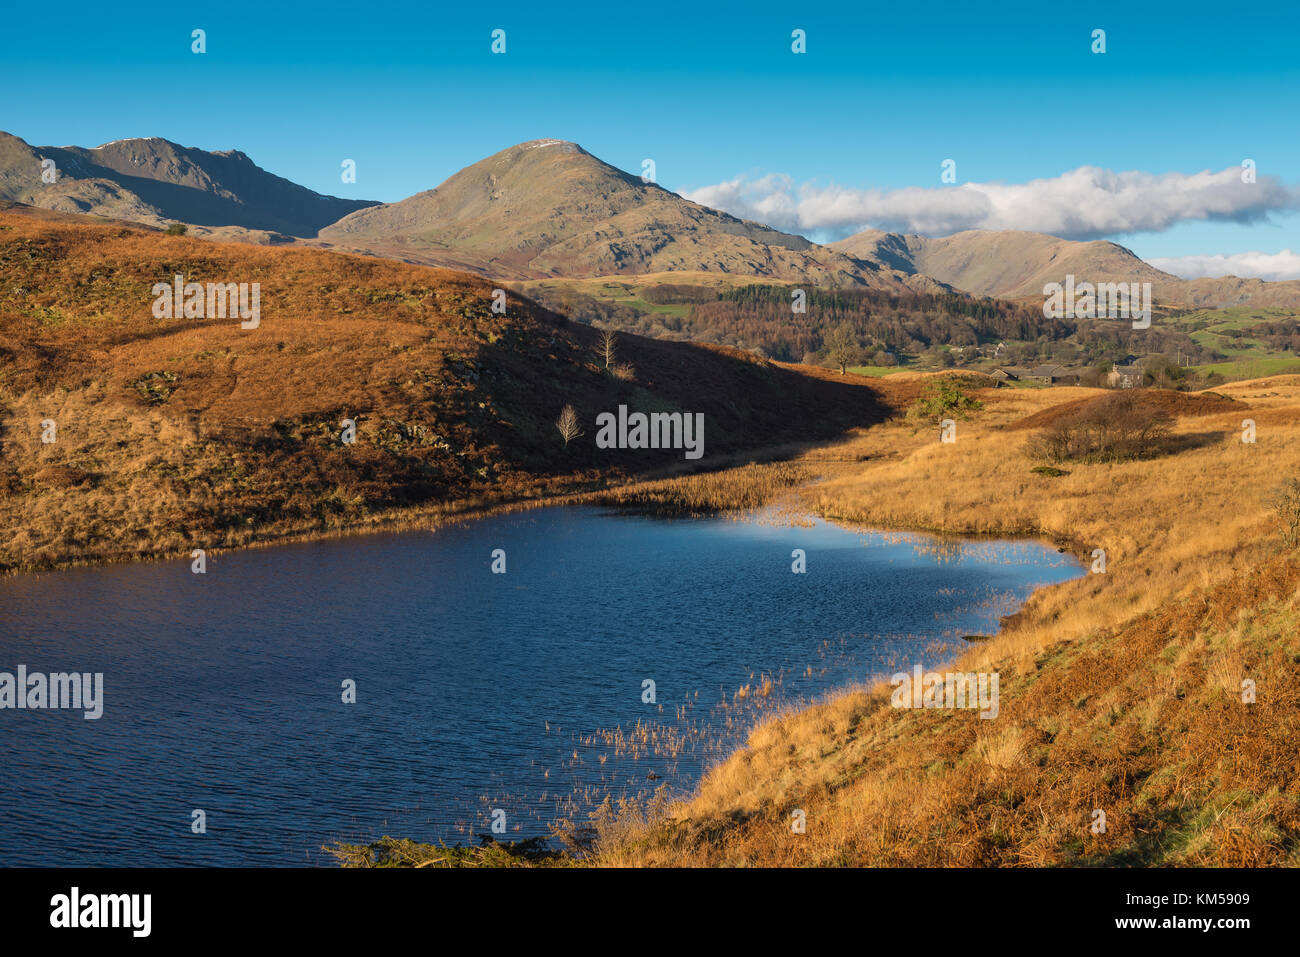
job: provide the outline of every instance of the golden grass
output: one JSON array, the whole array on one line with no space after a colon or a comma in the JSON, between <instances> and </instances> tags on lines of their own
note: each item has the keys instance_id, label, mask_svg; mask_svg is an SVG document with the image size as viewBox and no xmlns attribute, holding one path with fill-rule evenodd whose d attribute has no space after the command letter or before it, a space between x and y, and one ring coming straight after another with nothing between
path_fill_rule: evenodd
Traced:
<instances>
[{"instance_id":1,"label":"golden grass","mask_svg":"<svg viewBox=\"0 0 1300 957\"><path fill-rule=\"evenodd\" d=\"M1300 566L1281 550L1262 496L1300 465L1300 376L1233 384L1218 391L1246 404L1249 410L1179 419L1175 431L1185 442L1177 453L1145 461L1079 466L1056 478L1034 474L1023 448L1031 433L1007 427L1050 406L1095 394L1092 390L988 391L985 412L959 424L956 445L897 424L874 429L839 448L848 463L802 494L807 506L842 523L962 534L1036 535L1061 543L1090 563L1093 548L1106 550L1107 571L1039 590L993 641L974 647L956 667L964 671L997 671L1002 678L1000 715L988 722L969 712L892 709L886 687L854 690L802 711L775 715L753 731L746 747L706 774L696 796L598 855L597 863L620 865L1296 864L1300 859L1300 788L1295 771L1300 709L1293 692L1300 675ZM796 807L807 814L807 833L793 834L788 820ZM1241 443L1241 419L1257 421L1257 444ZM1258 701L1243 702L1242 679L1256 682ZM1106 814L1106 829L1094 834L1097 811Z\"/></svg>"},{"instance_id":2,"label":"golden grass","mask_svg":"<svg viewBox=\"0 0 1300 957\"><path fill-rule=\"evenodd\" d=\"M1199 445L1155 459L1100 465L1074 465L1060 478L1035 474L1024 452L1027 433L1005 428L1020 417L1098 390L1071 389L993 393L987 413L958 424L958 442L941 445L929 431L912 435L899 426L878 429L860 439L851 450L873 457L859 474L838 476L809 491L805 499L817 512L841 522L969 535L1026 535L1046 538L1068 547L1091 565L1093 549L1104 549L1107 572L1045 589L1033 597L1007 639L981 649L985 654L1034 653L1048 643L1121 623L1190 591L1234 575L1237 563L1257 561L1268 554L1273 523L1261 499L1297 460L1292 451L1300 422L1272 413L1300 403L1300 377L1264 381L1286 391L1246 400L1270 385L1245 383L1218 391L1250 402L1249 416L1261 423L1255 445L1241 442L1241 411L1181 419L1174 434Z\"/></svg>"}]
</instances>

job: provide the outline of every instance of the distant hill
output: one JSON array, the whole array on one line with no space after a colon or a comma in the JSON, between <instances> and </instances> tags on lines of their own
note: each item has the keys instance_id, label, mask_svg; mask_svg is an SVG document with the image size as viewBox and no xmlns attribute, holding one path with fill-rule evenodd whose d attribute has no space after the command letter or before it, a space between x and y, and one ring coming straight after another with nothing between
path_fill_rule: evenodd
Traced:
<instances>
[{"instance_id":1,"label":"distant hill","mask_svg":"<svg viewBox=\"0 0 1300 957\"><path fill-rule=\"evenodd\" d=\"M119 140L97 147L33 147L15 135L0 132L0 198L62 212L89 214L161 226L175 221L225 231L227 237L271 241L314 236L321 228L374 202L325 196L263 170L240 151L209 152L157 138ZM58 179L53 183L42 183L42 160L54 161ZM264 235L243 235L239 230L260 231Z\"/></svg>"},{"instance_id":2,"label":"distant hill","mask_svg":"<svg viewBox=\"0 0 1300 957\"><path fill-rule=\"evenodd\" d=\"M943 291L943 286L924 277L906 275L874 262L864 262L799 237L696 204L601 161L573 143L551 139L518 144L461 170L436 188L398 202L356 212L320 232L320 240L343 248L427 264L466 269L506 280L638 274L689 271L805 282L828 286L863 286L894 290Z\"/></svg>"},{"instance_id":3,"label":"distant hill","mask_svg":"<svg viewBox=\"0 0 1300 957\"><path fill-rule=\"evenodd\" d=\"M1185 280L1151 266L1124 247L1109 241L1077 242L1035 232L971 230L937 238L869 230L832 244L831 248L851 256L906 273L925 275L975 295L1011 298L1041 297L1044 284L1062 281L1068 273L1081 282L1150 282L1157 301L1207 308L1247 305L1258 307L1300 307L1300 281L1273 282L1235 278Z\"/></svg>"}]
</instances>

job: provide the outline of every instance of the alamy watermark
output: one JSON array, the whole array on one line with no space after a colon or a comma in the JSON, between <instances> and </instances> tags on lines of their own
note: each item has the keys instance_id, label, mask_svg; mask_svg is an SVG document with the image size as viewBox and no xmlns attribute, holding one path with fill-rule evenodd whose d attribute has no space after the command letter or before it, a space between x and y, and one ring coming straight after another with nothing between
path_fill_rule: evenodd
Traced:
<instances>
[{"instance_id":1,"label":"alamy watermark","mask_svg":"<svg viewBox=\"0 0 1300 957\"><path fill-rule=\"evenodd\" d=\"M58 709L83 710L85 720L98 720L103 714L103 673L29 673L25 665L19 665L15 673L0 671L0 709L31 710Z\"/></svg>"},{"instance_id":2,"label":"alamy watermark","mask_svg":"<svg viewBox=\"0 0 1300 957\"><path fill-rule=\"evenodd\" d=\"M149 937L151 930L151 894L102 894L84 893L74 885L67 894L55 894L50 901L51 908L50 925L56 929L97 928L102 929L130 929L135 938Z\"/></svg>"},{"instance_id":3,"label":"alamy watermark","mask_svg":"<svg viewBox=\"0 0 1300 957\"><path fill-rule=\"evenodd\" d=\"M190 318L241 318L240 327L247 330L258 328L260 324L260 283L185 283L183 274L176 274L172 283L159 282L152 287L151 293L155 298L152 308L152 315L157 319Z\"/></svg>"},{"instance_id":4,"label":"alamy watermark","mask_svg":"<svg viewBox=\"0 0 1300 957\"><path fill-rule=\"evenodd\" d=\"M921 664L916 664L912 674L902 672L894 674L890 683L896 686L891 698L892 708L979 709L981 719L996 719L999 709L999 673L971 673L953 672L945 673L923 672Z\"/></svg>"},{"instance_id":5,"label":"alamy watermark","mask_svg":"<svg viewBox=\"0 0 1300 957\"><path fill-rule=\"evenodd\" d=\"M1132 318L1134 329L1148 329L1151 321L1152 283L1076 283L1073 274L1067 274L1065 284L1053 282L1042 287L1045 298L1043 313L1045 318Z\"/></svg>"},{"instance_id":6,"label":"alamy watermark","mask_svg":"<svg viewBox=\"0 0 1300 957\"><path fill-rule=\"evenodd\" d=\"M704 452L704 413L648 413L636 412L629 414L626 405L619 405L617 415L605 411L597 415L596 424L599 429L596 438L597 447L603 449L683 449L687 460L700 459Z\"/></svg>"}]
</instances>

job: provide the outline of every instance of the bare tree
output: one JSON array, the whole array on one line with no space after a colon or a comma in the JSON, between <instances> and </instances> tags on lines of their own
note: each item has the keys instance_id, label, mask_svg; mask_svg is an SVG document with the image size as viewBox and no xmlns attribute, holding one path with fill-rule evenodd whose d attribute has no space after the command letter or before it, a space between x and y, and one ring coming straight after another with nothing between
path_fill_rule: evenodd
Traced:
<instances>
[{"instance_id":1,"label":"bare tree","mask_svg":"<svg viewBox=\"0 0 1300 957\"><path fill-rule=\"evenodd\" d=\"M847 324L841 324L833 329L824 339L824 344L827 350L827 354L832 364L838 367L841 375L845 374L849 365L857 361L860 355L860 347L850 328Z\"/></svg>"},{"instance_id":2,"label":"bare tree","mask_svg":"<svg viewBox=\"0 0 1300 957\"><path fill-rule=\"evenodd\" d=\"M596 349L598 357L603 359L605 369L609 369L617 362L616 337L615 331L607 329L602 331L601 337Z\"/></svg>"},{"instance_id":3,"label":"bare tree","mask_svg":"<svg viewBox=\"0 0 1300 957\"><path fill-rule=\"evenodd\" d=\"M577 413L573 405L567 404L562 410L555 424L563 439L566 447L574 439L584 434L581 430Z\"/></svg>"}]
</instances>

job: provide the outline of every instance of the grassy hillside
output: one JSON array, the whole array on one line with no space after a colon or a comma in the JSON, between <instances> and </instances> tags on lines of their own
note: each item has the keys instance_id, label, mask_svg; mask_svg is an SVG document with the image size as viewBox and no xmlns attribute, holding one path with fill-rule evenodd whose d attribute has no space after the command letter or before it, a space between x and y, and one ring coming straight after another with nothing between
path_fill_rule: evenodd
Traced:
<instances>
[{"instance_id":1,"label":"grassy hillside","mask_svg":"<svg viewBox=\"0 0 1300 957\"><path fill-rule=\"evenodd\" d=\"M1231 277L1184 280L1148 264L1126 248L1109 241L1073 241L1027 230L962 230L946 237L928 237L869 230L831 244L832 248L854 257L905 273L925 275L971 294L1013 298L1028 297L1041 299L1044 284L1065 281L1066 274L1073 274L1078 282L1150 282L1156 301L1210 309L1222 307L1289 308L1300 306L1300 281L1266 282L1262 280Z\"/></svg>"},{"instance_id":2,"label":"grassy hillside","mask_svg":"<svg viewBox=\"0 0 1300 957\"><path fill-rule=\"evenodd\" d=\"M1300 474L1294 447L1300 435L1300 376L1229 385L1211 403L1185 405L1169 454L1142 461L1070 466L1061 477L1036 474L1024 448L1033 430L1016 426L1062 401L1087 398L1092 391L984 392L985 409L961 425L955 446L895 426L873 430L845 448L868 462L807 492L808 505L843 522L975 534L1032 534L1056 539L1090 562L1093 547L1107 550L1107 571L1040 591L992 642L976 646L959 668L1001 674L1001 709L993 721L968 712L890 708L888 688L854 690L808 710L776 717L755 730L746 748L706 776L697 796L656 826L611 830L596 858L601 862L670 865L768 864L981 865L1121 864L1294 865L1300 862L1300 798L1294 742L1300 731L1300 704L1293 692L1300 677L1300 557L1284 548L1263 497L1285 477ZM807 812L807 833L793 835L788 820L795 807ZM1258 442L1241 442L1241 421L1249 416L1257 423ZM1255 682L1257 700L1243 703L1242 681ZM1106 814L1106 832L1093 833L1094 811Z\"/></svg>"},{"instance_id":3,"label":"grassy hillside","mask_svg":"<svg viewBox=\"0 0 1300 957\"><path fill-rule=\"evenodd\" d=\"M642 477L710 467L783 443L825 438L884 417L886 395L863 381L804 373L731 350L620 337L618 375L595 355L597 332L510 295L505 316L492 313L492 284L465 274L320 251L208 243L117 223L104 223L17 207L0 216L0 568L34 568L64 563L158 556L451 515L597 489ZM594 417L621 404L634 410L704 412L705 458L688 464L680 452L598 450ZM195 282L258 282L261 287L261 326L248 331L229 318L157 319L150 288L178 273ZM575 405L585 434L566 447L553 424L565 404ZM356 443L341 442L344 418L356 421ZM54 420L56 442L42 443L44 421Z\"/></svg>"},{"instance_id":4,"label":"grassy hillside","mask_svg":"<svg viewBox=\"0 0 1300 957\"><path fill-rule=\"evenodd\" d=\"M1044 283L1063 282L1066 273L1073 273L1079 281L1113 281L1151 282L1157 285L1178 282L1177 278L1152 267L1123 247L1107 241L1076 242L1040 233L1012 230L965 230L940 239L870 230L833 243L832 247L852 256L890 264L893 268L930 275L972 294L1005 297L1041 296Z\"/></svg>"}]
</instances>

